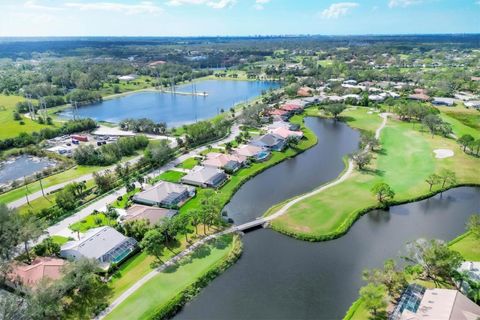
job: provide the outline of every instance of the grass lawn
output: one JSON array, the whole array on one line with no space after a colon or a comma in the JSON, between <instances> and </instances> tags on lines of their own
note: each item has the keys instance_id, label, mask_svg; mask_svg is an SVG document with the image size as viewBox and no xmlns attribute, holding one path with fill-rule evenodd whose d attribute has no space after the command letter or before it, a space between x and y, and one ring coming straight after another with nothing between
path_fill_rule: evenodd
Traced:
<instances>
[{"instance_id":1,"label":"grass lawn","mask_svg":"<svg viewBox=\"0 0 480 320\"><path fill-rule=\"evenodd\" d=\"M73 231L78 231L83 233L93 228L109 225L110 226L114 225L117 222L107 218L103 213L99 213L97 214L93 214L86 217L86 218L71 225L68 227Z\"/></svg>"},{"instance_id":2,"label":"grass lawn","mask_svg":"<svg viewBox=\"0 0 480 320\"><path fill-rule=\"evenodd\" d=\"M465 260L470 261L480 261L480 239L475 237L472 233L466 233L451 242L450 247L451 249L459 252L463 256Z\"/></svg>"},{"instance_id":3,"label":"grass lawn","mask_svg":"<svg viewBox=\"0 0 480 320\"><path fill-rule=\"evenodd\" d=\"M127 205L130 197L140 192L140 188L137 188L127 193L122 196L122 200L117 200L113 203L113 207L122 209L126 208Z\"/></svg>"},{"instance_id":4,"label":"grass lawn","mask_svg":"<svg viewBox=\"0 0 480 320\"><path fill-rule=\"evenodd\" d=\"M191 169L195 167L195 166L199 164L199 162L198 158L193 157L184 161L175 167L186 169Z\"/></svg>"},{"instance_id":5,"label":"grass lawn","mask_svg":"<svg viewBox=\"0 0 480 320\"><path fill-rule=\"evenodd\" d=\"M214 148L210 148L212 149L207 149L200 152L200 155L204 156L208 154L208 153L215 152L220 153L224 153L225 151L224 149Z\"/></svg>"},{"instance_id":6,"label":"grass lawn","mask_svg":"<svg viewBox=\"0 0 480 320\"><path fill-rule=\"evenodd\" d=\"M187 174L182 172L176 171L166 171L155 178L153 179L156 183L157 182L161 180L175 183L180 182L181 178Z\"/></svg>"},{"instance_id":7,"label":"grass lawn","mask_svg":"<svg viewBox=\"0 0 480 320\"><path fill-rule=\"evenodd\" d=\"M151 319L166 304L172 299L202 276L225 260L233 249L239 240L234 240L232 235L224 237L213 243L204 246L198 249L190 256L184 259L176 266L157 275L141 287L131 295L109 314L105 319Z\"/></svg>"},{"instance_id":8,"label":"grass lawn","mask_svg":"<svg viewBox=\"0 0 480 320\"><path fill-rule=\"evenodd\" d=\"M410 123L404 123L390 118L381 136L382 151L375 154L375 159L367 170L361 171L355 170L351 176L344 182L296 204L289 209L287 213L272 222L273 227L279 231L306 238L320 240L328 238L346 231L356 218L360 211L377 205L377 201L370 191L374 184L381 181L388 183L396 193L395 201L405 201L423 195L429 194L429 187L425 181L426 177L433 173L437 173L443 168L448 168L455 171L458 183L480 183L480 160L465 154L454 140L436 136L432 138L431 135L418 131L419 125L414 126ZM455 156L447 159L435 159L433 150L441 148L450 149L455 151ZM349 119L363 129L372 127L371 120L360 119L357 121ZM354 112L367 112L364 108ZM346 114L355 118L355 113Z\"/></svg>"},{"instance_id":9,"label":"grass lawn","mask_svg":"<svg viewBox=\"0 0 480 320\"><path fill-rule=\"evenodd\" d=\"M51 237L54 243L56 243L61 246L62 245L69 241L69 238L57 235L55 235L51 236Z\"/></svg>"},{"instance_id":10,"label":"grass lawn","mask_svg":"<svg viewBox=\"0 0 480 320\"><path fill-rule=\"evenodd\" d=\"M465 134L469 134L476 138L480 138L480 112L475 110L451 108L446 111L444 107L440 110L442 111L441 116L443 120L449 122L452 126L452 131L458 138Z\"/></svg>"},{"instance_id":11,"label":"grass lawn","mask_svg":"<svg viewBox=\"0 0 480 320\"><path fill-rule=\"evenodd\" d=\"M20 121L13 120L13 113L16 109L16 103L26 100L23 97L11 95L9 96L4 95L0 95L0 139L12 138L23 132L29 133L39 131L43 128L48 127L53 127L50 125L43 125L36 122L22 115L22 120L25 124L21 126Z\"/></svg>"}]
</instances>

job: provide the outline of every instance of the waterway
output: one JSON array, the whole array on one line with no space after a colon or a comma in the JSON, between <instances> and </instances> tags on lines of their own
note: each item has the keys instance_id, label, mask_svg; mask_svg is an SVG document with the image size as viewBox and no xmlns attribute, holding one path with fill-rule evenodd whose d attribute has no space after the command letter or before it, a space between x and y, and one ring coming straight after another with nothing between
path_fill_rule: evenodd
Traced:
<instances>
[{"instance_id":1,"label":"waterway","mask_svg":"<svg viewBox=\"0 0 480 320\"><path fill-rule=\"evenodd\" d=\"M83 118L91 118L96 120L117 123L127 118L147 118L157 122L166 122L169 127L178 126L213 117L220 113L222 109L226 112L237 103L244 102L261 95L263 91L280 87L279 82L259 81L213 80L195 81L191 84L180 85L176 87L176 92L183 92L190 93L194 92L201 93L206 92L209 96L188 95L154 92L144 92L134 93L90 105L78 107L78 115ZM69 118L73 116L71 108L59 113L60 117Z\"/></svg>"},{"instance_id":2,"label":"waterway","mask_svg":"<svg viewBox=\"0 0 480 320\"><path fill-rule=\"evenodd\" d=\"M361 275L365 268L380 267L385 259L397 258L407 242L421 237L451 240L464 231L466 221L471 214L480 211L480 188L461 187L422 201L393 207L387 211L379 210L373 211L360 218L346 235L333 241L312 243L297 240L266 229L249 232L244 237L244 253L239 261L216 279L177 315L177 319L341 319L350 305L358 296L358 290L362 286ZM267 208L294 195L303 193L336 177L343 168L342 157L356 149L359 134L344 124L326 120L307 118L305 123L319 136L319 145L292 159L284 162L251 179L235 194L226 210L236 223L248 221L263 214Z\"/></svg>"}]
</instances>

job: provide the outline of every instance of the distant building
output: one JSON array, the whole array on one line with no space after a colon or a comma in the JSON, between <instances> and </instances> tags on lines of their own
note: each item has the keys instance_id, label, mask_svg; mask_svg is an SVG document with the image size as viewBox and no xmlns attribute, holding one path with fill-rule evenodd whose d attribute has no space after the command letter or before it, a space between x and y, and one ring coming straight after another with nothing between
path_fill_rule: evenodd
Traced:
<instances>
[{"instance_id":1,"label":"distant building","mask_svg":"<svg viewBox=\"0 0 480 320\"><path fill-rule=\"evenodd\" d=\"M433 105L440 106L453 106L455 102L455 99L451 98L435 97L434 96L432 103Z\"/></svg>"},{"instance_id":2,"label":"distant building","mask_svg":"<svg viewBox=\"0 0 480 320\"><path fill-rule=\"evenodd\" d=\"M144 191L139 193L132 198L133 201L140 204L169 208L174 208L180 206L188 199L194 196L195 192L195 188L179 184L163 181L154 186Z\"/></svg>"},{"instance_id":3,"label":"distant building","mask_svg":"<svg viewBox=\"0 0 480 320\"><path fill-rule=\"evenodd\" d=\"M17 284L32 288L35 288L41 281L56 280L60 279L62 276L62 269L66 263L66 261L62 259L47 257L38 257L29 265L21 263L14 263L11 267L11 271L8 277L8 284L15 288Z\"/></svg>"},{"instance_id":4,"label":"distant building","mask_svg":"<svg viewBox=\"0 0 480 320\"><path fill-rule=\"evenodd\" d=\"M302 87L298 89L297 94L298 96L303 97L309 97L313 95L314 90L312 88L306 87Z\"/></svg>"},{"instance_id":5,"label":"distant building","mask_svg":"<svg viewBox=\"0 0 480 320\"><path fill-rule=\"evenodd\" d=\"M68 242L61 247L60 256L69 259L77 260L82 258L95 259L100 263L101 268L108 269L111 263L119 263L125 259L128 255L136 249L138 243L132 238L126 237L111 227L106 226L88 230L80 240L72 241Z\"/></svg>"},{"instance_id":6,"label":"distant building","mask_svg":"<svg viewBox=\"0 0 480 320\"><path fill-rule=\"evenodd\" d=\"M474 100L465 102L464 101L464 105L468 108L473 108L480 109L480 100Z\"/></svg>"},{"instance_id":7,"label":"distant building","mask_svg":"<svg viewBox=\"0 0 480 320\"><path fill-rule=\"evenodd\" d=\"M139 220L146 220L152 225L159 223L162 219L169 218L173 217L177 212L176 210L160 208L141 205L135 204L130 207L126 210L126 214L120 218L125 222Z\"/></svg>"},{"instance_id":8,"label":"distant building","mask_svg":"<svg viewBox=\"0 0 480 320\"><path fill-rule=\"evenodd\" d=\"M181 179L182 182L188 184L196 186L205 187L211 187L216 188L222 185L226 181L227 177L224 171L212 167L196 166L186 175Z\"/></svg>"},{"instance_id":9,"label":"distant building","mask_svg":"<svg viewBox=\"0 0 480 320\"><path fill-rule=\"evenodd\" d=\"M132 81L136 79L138 77L135 75L126 75L124 76L120 76L119 75L118 80L123 81Z\"/></svg>"},{"instance_id":10,"label":"distant building","mask_svg":"<svg viewBox=\"0 0 480 320\"><path fill-rule=\"evenodd\" d=\"M431 98L428 95L420 93L417 93L409 95L409 99L419 101L426 102L430 101Z\"/></svg>"},{"instance_id":11,"label":"distant building","mask_svg":"<svg viewBox=\"0 0 480 320\"><path fill-rule=\"evenodd\" d=\"M249 158L253 158L253 159L258 161L262 161L269 157L270 153L267 149L260 147L252 145L243 145L234 150L234 153Z\"/></svg>"},{"instance_id":12,"label":"distant building","mask_svg":"<svg viewBox=\"0 0 480 320\"><path fill-rule=\"evenodd\" d=\"M160 60L156 61L154 61L148 64L150 67L154 67L154 66L166 64L166 61Z\"/></svg>"},{"instance_id":13,"label":"distant building","mask_svg":"<svg viewBox=\"0 0 480 320\"><path fill-rule=\"evenodd\" d=\"M284 139L291 138L297 139L298 140L302 138L303 136L303 132L301 131L293 131L283 127L281 127L274 129L270 129L268 132L275 135L280 137Z\"/></svg>"}]
</instances>

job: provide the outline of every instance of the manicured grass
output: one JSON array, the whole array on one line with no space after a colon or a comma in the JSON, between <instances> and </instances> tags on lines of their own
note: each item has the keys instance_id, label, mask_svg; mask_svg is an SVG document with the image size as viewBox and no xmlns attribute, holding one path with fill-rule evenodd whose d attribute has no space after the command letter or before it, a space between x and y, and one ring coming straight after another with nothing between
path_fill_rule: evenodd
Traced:
<instances>
[{"instance_id":1,"label":"manicured grass","mask_svg":"<svg viewBox=\"0 0 480 320\"><path fill-rule=\"evenodd\" d=\"M213 152L224 153L225 150L224 149L214 148L210 148L212 149L207 149L200 152L200 155L204 156L209 153Z\"/></svg>"},{"instance_id":2,"label":"manicured grass","mask_svg":"<svg viewBox=\"0 0 480 320\"><path fill-rule=\"evenodd\" d=\"M199 161L198 158L193 157L184 161L180 164L175 167L186 169L191 169L197 165L198 165Z\"/></svg>"},{"instance_id":3,"label":"manicured grass","mask_svg":"<svg viewBox=\"0 0 480 320\"><path fill-rule=\"evenodd\" d=\"M84 219L69 226L70 229L74 231L78 231L83 233L89 230L94 228L109 225L107 226L112 226L117 222L108 218L102 213L96 213L98 214L93 214L88 216Z\"/></svg>"},{"instance_id":4,"label":"manicured grass","mask_svg":"<svg viewBox=\"0 0 480 320\"><path fill-rule=\"evenodd\" d=\"M347 109L341 114L342 120L346 121L352 128L374 132L378 128L382 121L381 117L379 117L379 113L372 111L368 108L356 107L358 108L351 108Z\"/></svg>"},{"instance_id":5,"label":"manicured grass","mask_svg":"<svg viewBox=\"0 0 480 320\"><path fill-rule=\"evenodd\" d=\"M469 134L476 138L480 138L480 130L474 127L479 124L474 122L480 122L480 116L474 114L466 113L458 113L450 112L446 113L442 112L441 116L444 121L446 121L452 125L452 131L457 137L461 137L462 135Z\"/></svg>"},{"instance_id":6,"label":"manicured grass","mask_svg":"<svg viewBox=\"0 0 480 320\"><path fill-rule=\"evenodd\" d=\"M480 261L480 238L475 237L473 233L467 233L452 241L450 247L451 249L459 252L463 256L465 260L470 261Z\"/></svg>"},{"instance_id":7,"label":"manicured grass","mask_svg":"<svg viewBox=\"0 0 480 320\"><path fill-rule=\"evenodd\" d=\"M432 138L429 134L418 131L418 124L414 129L413 125L390 119L381 136L382 151L374 155L375 159L367 171L356 171L345 181L318 194L308 198L291 207L287 213L272 222L274 229L293 235L316 240L327 239L345 232L353 222L361 211L379 205L370 190L375 183L383 181L389 184L396 193L395 201L401 202L429 194L429 187L425 181L426 177L433 173L437 173L443 168L452 169L456 174L458 183L480 183L480 160L465 154L454 140L436 136ZM452 149L455 153L455 157L444 159L435 159L433 150L441 148ZM370 121L357 121L357 125L366 128L371 126Z\"/></svg>"},{"instance_id":8,"label":"manicured grass","mask_svg":"<svg viewBox=\"0 0 480 320\"><path fill-rule=\"evenodd\" d=\"M15 121L13 118L13 113L16 109L16 103L26 100L23 97L11 95L9 96L4 95L0 95L0 139L12 138L23 132L29 133L39 131L43 128L48 127L54 127L50 125L43 125L36 122L22 115L22 120L25 124L21 126L20 121Z\"/></svg>"},{"instance_id":9,"label":"manicured grass","mask_svg":"<svg viewBox=\"0 0 480 320\"><path fill-rule=\"evenodd\" d=\"M51 236L51 237L54 243L56 243L61 246L62 245L69 241L69 238L57 235L55 235Z\"/></svg>"},{"instance_id":10,"label":"manicured grass","mask_svg":"<svg viewBox=\"0 0 480 320\"><path fill-rule=\"evenodd\" d=\"M140 188L137 188L123 195L121 200L117 200L113 203L113 207L122 209L126 208L130 197L140 192Z\"/></svg>"},{"instance_id":11,"label":"manicured grass","mask_svg":"<svg viewBox=\"0 0 480 320\"><path fill-rule=\"evenodd\" d=\"M182 172L176 171L167 171L154 178L155 183L161 180L175 183L180 182L181 178L187 174Z\"/></svg>"},{"instance_id":12,"label":"manicured grass","mask_svg":"<svg viewBox=\"0 0 480 320\"><path fill-rule=\"evenodd\" d=\"M207 272L223 262L234 248L235 242L232 236L225 236L215 241L198 249L191 255L183 260L175 267L165 271L157 275L141 287L131 295L108 315L105 319L151 319L166 304Z\"/></svg>"}]
</instances>

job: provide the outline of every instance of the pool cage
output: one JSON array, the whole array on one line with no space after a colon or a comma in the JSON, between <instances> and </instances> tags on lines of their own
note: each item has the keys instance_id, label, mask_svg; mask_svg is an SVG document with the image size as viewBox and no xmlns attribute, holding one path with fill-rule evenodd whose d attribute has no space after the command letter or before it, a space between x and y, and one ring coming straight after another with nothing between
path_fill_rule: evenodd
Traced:
<instances>
[{"instance_id":1,"label":"pool cage","mask_svg":"<svg viewBox=\"0 0 480 320\"><path fill-rule=\"evenodd\" d=\"M399 320L404 310L408 310L414 313L417 311L422 299L426 289L418 284L409 284L403 293L397 305L391 315L389 319L392 320Z\"/></svg>"}]
</instances>

